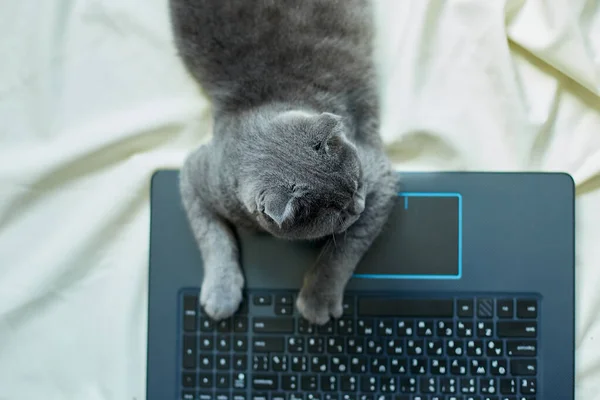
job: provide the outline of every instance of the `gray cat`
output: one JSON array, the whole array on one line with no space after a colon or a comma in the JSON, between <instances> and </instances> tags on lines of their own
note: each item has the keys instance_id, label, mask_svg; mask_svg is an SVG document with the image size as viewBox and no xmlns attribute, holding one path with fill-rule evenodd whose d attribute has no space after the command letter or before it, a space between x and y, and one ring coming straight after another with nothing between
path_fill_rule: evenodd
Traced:
<instances>
[{"instance_id":1,"label":"gray cat","mask_svg":"<svg viewBox=\"0 0 600 400\"><path fill-rule=\"evenodd\" d=\"M241 303L244 280L239 263L235 228L257 229L290 240L330 239L315 264L307 272L295 306L310 323L321 324L341 316L344 290L358 262L381 231L392 209L398 188L397 179L384 152L379 133L379 112L372 52L373 29L371 4L366 0L169 0L177 50L187 69L205 90L213 105L214 132L212 141L190 153L181 170L180 186L184 207L204 261L204 277L199 301L208 315L217 320L230 317Z\"/></svg>"}]
</instances>

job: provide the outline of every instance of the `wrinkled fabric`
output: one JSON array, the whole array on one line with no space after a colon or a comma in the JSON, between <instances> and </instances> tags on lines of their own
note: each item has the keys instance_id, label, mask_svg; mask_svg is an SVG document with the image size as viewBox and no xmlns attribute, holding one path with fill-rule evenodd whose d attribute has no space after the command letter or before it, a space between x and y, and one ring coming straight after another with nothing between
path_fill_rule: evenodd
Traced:
<instances>
[{"instance_id":1,"label":"wrinkled fabric","mask_svg":"<svg viewBox=\"0 0 600 400\"><path fill-rule=\"evenodd\" d=\"M157 168L179 167L187 152L211 137L210 105L178 61L172 44L166 0L25 0L0 3L0 237L0 399L145 399L146 321L150 176ZM600 400L600 240L600 5L596 0L428 0L378 0L376 10L378 33L376 58L380 72L382 111L382 135L396 167L401 170L522 170L567 171L577 183L577 272L576 371L578 400Z\"/></svg>"}]
</instances>

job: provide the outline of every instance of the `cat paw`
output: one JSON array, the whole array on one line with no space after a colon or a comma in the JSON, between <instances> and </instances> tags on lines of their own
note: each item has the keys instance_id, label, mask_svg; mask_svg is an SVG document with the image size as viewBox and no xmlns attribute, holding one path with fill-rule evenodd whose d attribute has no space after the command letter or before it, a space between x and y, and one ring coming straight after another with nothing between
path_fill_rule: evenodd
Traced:
<instances>
[{"instance_id":1,"label":"cat paw","mask_svg":"<svg viewBox=\"0 0 600 400\"><path fill-rule=\"evenodd\" d=\"M204 310L212 319L217 321L228 318L234 314L240 306L242 299L242 291L244 283L243 275L237 270L226 272L221 269L224 273L221 273L216 276L209 277L205 279L202 285L200 296L200 303Z\"/></svg>"},{"instance_id":2,"label":"cat paw","mask_svg":"<svg viewBox=\"0 0 600 400\"><path fill-rule=\"evenodd\" d=\"M298 296L296 303L296 306L299 312L305 319L314 324L319 325L324 325L332 318L336 319L341 317L343 313L343 295L331 294L326 294L320 291L307 288L303 288Z\"/></svg>"}]
</instances>

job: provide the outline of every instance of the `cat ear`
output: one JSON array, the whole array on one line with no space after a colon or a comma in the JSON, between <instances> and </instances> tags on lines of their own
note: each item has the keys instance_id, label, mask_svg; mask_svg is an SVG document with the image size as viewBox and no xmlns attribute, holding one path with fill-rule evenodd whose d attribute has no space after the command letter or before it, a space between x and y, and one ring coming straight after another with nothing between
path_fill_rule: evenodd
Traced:
<instances>
[{"instance_id":1,"label":"cat ear","mask_svg":"<svg viewBox=\"0 0 600 400\"><path fill-rule=\"evenodd\" d=\"M292 219L294 215L294 208L293 201L294 197L282 191L276 191L266 196L264 202L264 213L267 215L281 227L286 222Z\"/></svg>"},{"instance_id":2,"label":"cat ear","mask_svg":"<svg viewBox=\"0 0 600 400\"><path fill-rule=\"evenodd\" d=\"M342 123L342 117L336 114L331 113L327 112L322 112L317 118L317 124L320 129L321 130L329 134L337 125Z\"/></svg>"}]
</instances>

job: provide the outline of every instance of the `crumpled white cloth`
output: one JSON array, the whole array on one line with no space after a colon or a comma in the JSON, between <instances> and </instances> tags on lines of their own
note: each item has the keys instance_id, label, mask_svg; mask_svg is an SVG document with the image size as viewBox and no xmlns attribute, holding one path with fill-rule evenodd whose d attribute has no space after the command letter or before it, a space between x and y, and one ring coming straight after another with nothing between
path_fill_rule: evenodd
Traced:
<instances>
[{"instance_id":1,"label":"crumpled white cloth","mask_svg":"<svg viewBox=\"0 0 600 400\"><path fill-rule=\"evenodd\" d=\"M189 150L211 137L210 105L182 68L171 42L166 0L25 0L0 2L0 194L0 399L109 399L124 400L145 398L146 293L149 209L149 179L155 168L178 167ZM378 49L383 117L382 134L397 168L407 170L542 170L571 172L577 184L577 400L600 400L600 252L600 128L600 6L597 0L402 0L377 0Z\"/></svg>"}]
</instances>

